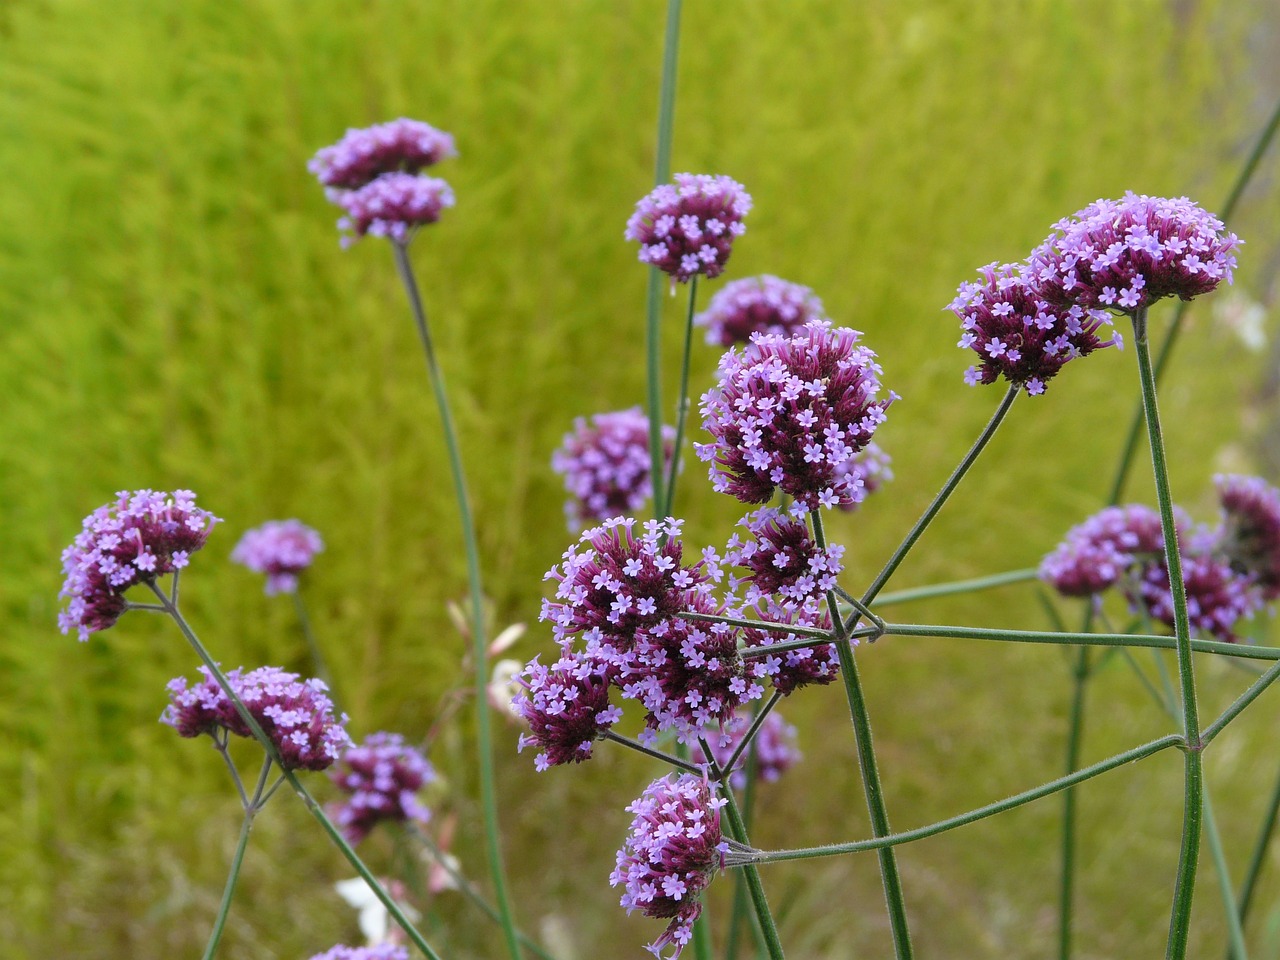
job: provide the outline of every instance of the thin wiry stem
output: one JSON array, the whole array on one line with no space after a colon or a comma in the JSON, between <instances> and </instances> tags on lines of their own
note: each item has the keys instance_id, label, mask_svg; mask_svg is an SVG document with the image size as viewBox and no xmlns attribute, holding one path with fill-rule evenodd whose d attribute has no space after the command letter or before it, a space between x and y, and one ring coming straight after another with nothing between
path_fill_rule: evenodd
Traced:
<instances>
[{"instance_id":1,"label":"thin wiry stem","mask_svg":"<svg viewBox=\"0 0 1280 960\"><path fill-rule=\"evenodd\" d=\"M770 960L783 960L784 953L773 916L768 904L759 873L753 864L747 864L744 869L746 883L765 941L767 954ZM723 810L729 822L731 837L744 845L749 843L747 832L732 791L727 784L722 784L720 794L727 801Z\"/></svg>"},{"instance_id":2,"label":"thin wiry stem","mask_svg":"<svg viewBox=\"0 0 1280 960\"><path fill-rule=\"evenodd\" d=\"M688 385L698 279L696 274L689 282L689 295L681 372L679 397L677 407L677 423L672 457L666 487L665 505L662 516L674 516L675 483L678 477L687 416L690 403L688 393Z\"/></svg>"}]
</instances>

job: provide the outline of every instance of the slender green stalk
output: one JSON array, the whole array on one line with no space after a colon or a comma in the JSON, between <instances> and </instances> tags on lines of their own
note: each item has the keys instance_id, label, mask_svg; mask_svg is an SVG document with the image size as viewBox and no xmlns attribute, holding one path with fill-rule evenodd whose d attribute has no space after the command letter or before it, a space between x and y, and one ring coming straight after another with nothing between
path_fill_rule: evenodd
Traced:
<instances>
[{"instance_id":1,"label":"slender green stalk","mask_svg":"<svg viewBox=\"0 0 1280 960\"><path fill-rule=\"evenodd\" d=\"M1270 802L1261 824L1259 834L1255 842L1238 898L1240 923L1242 927L1247 921L1259 877L1280 812L1280 777L1272 792Z\"/></svg>"},{"instance_id":2,"label":"slender green stalk","mask_svg":"<svg viewBox=\"0 0 1280 960\"><path fill-rule=\"evenodd\" d=\"M1059 960L1068 960L1071 950L1072 921L1074 889L1077 810L1076 806L1077 796L1074 786L1063 791L1063 827L1061 841L1061 863L1059 909ZM1085 695L1090 666L1088 646L1080 646L1077 651L1075 666L1073 673L1073 694L1069 725L1066 762L1066 774L1070 774L1078 768L1083 734Z\"/></svg>"},{"instance_id":3,"label":"slender green stalk","mask_svg":"<svg viewBox=\"0 0 1280 960\"><path fill-rule=\"evenodd\" d=\"M1206 745L1216 738L1218 734L1271 685L1280 675L1280 663L1277 663L1254 682L1215 720L1203 731L1201 738L1202 744Z\"/></svg>"},{"instance_id":4,"label":"slender green stalk","mask_svg":"<svg viewBox=\"0 0 1280 960\"><path fill-rule=\"evenodd\" d=\"M611 731L604 731L602 738L617 743L630 749L677 768L699 775L703 772L701 767L684 759L646 746L637 741Z\"/></svg>"},{"instance_id":5,"label":"slender green stalk","mask_svg":"<svg viewBox=\"0 0 1280 960\"><path fill-rule=\"evenodd\" d=\"M1183 727L1188 748L1184 755L1184 816L1180 857L1171 911L1167 956L1168 960L1183 960L1186 953L1203 819L1203 778L1202 747L1195 690L1186 595L1156 393L1155 379L1150 360L1146 308L1140 308L1132 317L1146 423L1163 534L1165 559L1170 585L1175 633Z\"/></svg>"},{"instance_id":6,"label":"slender green stalk","mask_svg":"<svg viewBox=\"0 0 1280 960\"><path fill-rule=\"evenodd\" d=\"M763 719L781 697L776 692L764 706L757 704L754 721L724 767L729 771L733 770L744 747L749 744L744 772L745 784L741 809L741 817L745 832L749 832L751 828L758 772L758 763L755 736ZM738 952L741 926L747 917L748 894L743 873L735 873L732 906L724 953L725 960L735 960ZM757 935L762 952L767 947L757 924L751 923L752 929ZM732 783L725 788L732 789Z\"/></svg>"},{"instance_id":7,"label":"slender green stalk","mask_svg":"<svg viewBox=\"0 0 1280 960\"><path fill-rule=\"evenodd\" d=\"M876 600L876 609L895 604L911 602L944 596L978 591L1006 585L1034 580L1038 577L1038 569L1028 568L988 576L895 591L880 594Z\"/></svg>"},{"instance_id":8,"label":"slender green stalk","mask_svg":"<svg viewBox=\"0 0 1280 960\"><path fill-rule=\"evenodd\" d=\"M784 955L772 913L769 907L758 871L753 864L746 864L743 871L748 889L765 941L767 952L770 960L782 960ZM732 791L727 784L722 784L721 795L726 801L723 811L729 821L731 837L744 845L749 843L745 826Z\"/></svg>"},{"instance_id":9,"label":"slender green stalk","mask_svg":"<svg viewBox=\"0 0 1280 960\"><path fill-rule=\"evenodd\" d=\"M219 909L203 955L201 960L211 960L215 955L224 931L235 889L241 870L254 819L264 800L262 796L268 774L272 766L271 757L265 757L253 799L249 800L242 792L244 816L240 833L228 875Z\"/></svg>"},{"instance_id":10,"label":"slender green stalk","mask_svg":"<svg viewBox=\"0 0 1280 960\"><path fill-rule=\"evenodd\" d=\"M335 704L339 704L337 693L334 686L332 674L322 653L312 629L310 620L301 596L300 589L296 589L291 592L296 613L308 650L317 677L325 683Z\"/></svg>"},{"instance_id":11,"label":"slender green stalk","mask_svg":"<svg viewBox=\"0 0 1280 960\"><path fill-rule=\"evenodd\" d=\"M1231 883L1229 870L1216 820L1211 803L1209 793L1206 789L1203 796L1205 823L1205 831L1218 879L1228 931L1228 956L1233 960L1248 960L1248 954L1239 913L1239 909Z\"/></svg>"},{"instance_id":12,"label":"slender green stalk","mask_svg":"<svg viewBox=\"0 0 1280 960\"><path fill-rule=\"evenodd\" d=\"M726 866L735 867L748 863L757 864L849 854L891 847L936 835L1009 810L1060 791L1128 763L1140 760L1171 747L1183 747L1183 736L1176 734L1169 734L1162 737L1032 789L1005 799L926 826L873 839L808 848L775 851L729 852Z\"/></svg>"},{"instance_id":13,"label":"slender green stalk","mask_svg":"<svg viewBox=\"0 0 1280 960\"><path fill-rule=\"evenodd\" d=\"M655 517L662 520L667 497L663 488L664 468L661 409L661 307L664 276L656 267L650 267L646 299L647 405L651 467L650 471ZM673 132L682 0L668 0L659 102L655 164L655 187L670 180L670 160Z\"/></svg>"},{"instance_id":14,"label":"slender green stalk","mask_svg":"<svg viewBox=\"0 0 1280 960\"><path fill-rule=\"evenodd\" d=\"M797 624L777 623L746 618L738 618L713 614L704 614L692 611L680 611L675 616L689 620L713 623L718 623L750 629L757 629L771 632L788 633L829 641L832 637L831 630Z\"/></svg>"},{"instance_id":15,"label":"slender green stalk","mask_svg":"<svg viewBox=\"0 0 1280 960\"><path fill-rule=\"evenodd\" d=\"M490 723L490 708L487 695L486 654L487 642L479 552L460 448L442 375L437 362L425 311L405 245L392 242L396 265L408 298L422 345L446 443L465 549L469 584L473 667L475 675L476 747L490 876L509 954L515 960L520 960L520 951L512 909L508 895L500 841Z\"/></svg>"},{"instance_id":16,"label":"slender green stalk","mask_svg":"<svg viewBox=\"0 0 1280 960\"><path fill-rule=\"evenodd\" d=\"M760 727L782 698L781 693L775 691L766 703L761 706L756 711L750 726L729 758L724 768L727 773L732 773L744 750L750 747L752 758L755 754L755 738ZM752 778L748 774L747 781L749 790L754 786ZM750 817L748 803L748 813L743 816L749 827Z\"/></svg>"},{"instance_id":17,"label":"slender green stalk","mask_svg":"<svg viewBox=\"0 0 1280 960\"><path fill-rule=\"evenodd\" d=\"M678 476L685 430L689 405L688 386L698 279L694 274L689 283L689 298L686 322L677 416L676 431L672 457L666 487L665 506L661 516L673 516L676 480Z\"/></svg>"},{"instance_id":18,"label":"slender green stalk","mask_svg":"<svg viewBox=\"0 0 1280 960\"><path fill-rule=\"evenodd\" d=\"M775 643L770 645L750 646L743 646L738 648L738 655L745 660L760 658L785 652L791 650L812 648L815 644L810 638ZM859 627L845 636L850 640L859 640L865 638L873 640L882 635L881 629L877 626ZM834 642L835 638L828 635L823 642Z\"/></svg>"},{"instance_id":19,"label":"slender green stalk","mask_svg":"<svg viewBox=\"0 0 1280 960\"><path fill-rule=\"evenodd\" d=\"M849 638L845 634L834 590L828 590L827 601L837 635L835 645L840 665L840 674L848 703L857 747L858 759L874 837L889 836L891 830L877 765L869 716ZM897 960L911 960L912 949L904 896L895 853L890 846L878 851L879 864ZM819 552L825 551L827 544L820 509L813 509L810 513L814 541Z\"/></svg>"}]
</instances>

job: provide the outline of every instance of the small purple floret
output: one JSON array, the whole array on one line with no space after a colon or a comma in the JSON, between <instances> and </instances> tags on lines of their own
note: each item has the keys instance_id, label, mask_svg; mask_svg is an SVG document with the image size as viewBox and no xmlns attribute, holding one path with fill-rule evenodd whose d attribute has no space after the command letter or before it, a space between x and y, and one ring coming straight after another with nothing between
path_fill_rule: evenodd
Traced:
<instances>
[{"instance_id":1,"label":"small purple floret","mask_svg":"<svg viewBox=\"0 0 1280 960\"><path fill-rule=\"evenodd\" d=\"M434 769L428 760L399 734L379 732L370 735L360 744L347 749L328 775L348 798L330 812L332 817L350 844L360 843L380 822L409 822L426 823L430 818L430 811L418 801L417 793L436 778Z\"/></svg>"},{"instance_id":2,"label":"small purple floret","mask_svg":"<svg viewBox=\"0 0 1280 960\"><path fill-rule=\"evenodd\" d=\"M741 184L728 177L682 173L675 175L675 183L660 186L638 202L624 233L625 239L640 242L639 259L669 274L675 282L686 282L698 274L713 279L722 272L730 256L733 240L745 232L742 220L751 208L751 199Z\"/></svg>"},{"instance_id":3,"label":"small purple floret","mask_svg":"<svg viewBox=\"0 0 1280 960\"><path fill-rule=\"evenodd\" d=\"M318 532L295 519L280 521L270 521L246 531L230 555L231 560L267 577L265 591L267 595L296 592L298 584L298 575L310 566L316 553L323 551L323 543Z\"/></svg>"},{"instance_id":4,"label":"small purple floret","mask_svg":"<svg viewBox=\"0 0 1280 960\"><path fill-rule=\"evenodd\" d=\"M325 187L351 190L359 188L384 174L395 171L414 173L443 160L457 155L453 137L421 121L402 118L364 128L350 128L337 144L320 149L307 166Z\"/></svg>"},{"instance_id":5,"label":"small purple floret","mask_svg":"<svg viewBox=\"0 0 1280 960\"><path fill-rule=\"evenodd\" d=\"M891 457L877 443L871 441L851 459L842 464L838 472L850 485L861 487L862 496L855 500L837 505L842 511L849 512L857 510L865 497L877 491L886 483L892 481L894 477L891 467Z\"/></svg>"},{"instance_id":6,"label":"small purple floret","mask_svg":"<svg viewBox=\"0 0 1280 960\"><path fill-rule=\"evenodd\" d=\"M811 321L827 319L823 305L810 288L768 274L731 282L714 295L705 311L695 316L694 323L707 328L706 343L725 347L748 343L753 332L790 336Z\"/></svg>"}]
</instances>

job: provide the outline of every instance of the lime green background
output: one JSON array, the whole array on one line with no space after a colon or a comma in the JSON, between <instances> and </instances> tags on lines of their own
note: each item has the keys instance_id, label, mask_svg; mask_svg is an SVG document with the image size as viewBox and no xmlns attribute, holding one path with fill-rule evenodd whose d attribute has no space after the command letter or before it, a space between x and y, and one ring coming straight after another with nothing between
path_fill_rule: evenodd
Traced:
<instances>
[{"instance_id":1,"label":"lime green background","mask_svg":"<svg viewBox=\"0 0 1280 960\"><path fill-rule=\"evenodd\" d=\"M444 611L467 587L439 430L414 332L384 243L339 250L330 208L304 163L346 128L408 114L455 133L462 156L441 167L459 202L412 247L462 433L496 624L530 623L516 657L552 649L536 618L544 573L569 543L549 455L574 417L643 401L643 272L621 230L635 200L650 188L664 4L648 2L117 2L12 0L0 6L0 595L0 784L0 956L144 959L193 955L204 943L238 829L237 803L214 753L158 724L167 679L196 667L172 625L137 613L84 645L56 633L59 554L88 512L118 489L190 487L224 522L184 579L184 610L222 664L307 666L291 607L226 558L244 528L292 515L320 529L327 544L304 589L357 736L383 727L423 736L464 679L464 643ZM863 330L901 400L880 432L898 478L855 516L832 520L854 588L872 575L991 414L1001 391L965 388L955 319L941 308L981 263L1021 258L1061 215L1127 189L1221 203L1268 105L1243 54L1258 12L1230 3L688 2L684 20L672 169L728 173L756 199L725 280L768 271L813 286L837 321ZM896 639L859 651L894 825L916 826L1027 788L1059 773L1069 682L1062 650ZM1010 421L892 585L913 585L1034 565L1067 528L1100 506L1136 395L1132 352L1108 351L1068 368L1043 398L1018 401ZM535 935L562 930L565 957L637 956L661 925L622 913L605 881L630 818L622 809L660 770L609 748L584 767L536 775L501 721L496 752L506 848L520 923ZM1055 930L1057 800L899 850L921 957L1049 957ZM1163 948L1180 824L1180 764L1172 752L1092 783L1083 791L1078 957L1156 956ZM359 934L329 885L351 873L295 801L282 795L258 821L221 956L301 959ZM1204 520L1212 517L1211 473L1249 465L1260 365L1204 306L1197 306L1164 400L1177 499ZM831 687L799 694L782 712L799 727L807 763L761 794L756 843L786 847L868 835L843 696ZM794 957L884 956L890 943L874 857L771 866L763 875ZM1275 703L1264 699L1209 754L1208 769L1237 877L1274 772ZM1095 683L1084 755L1092 761L1168 730L1129 672L1117 663ZM460 818L455 848L469 874L483 880L468 710L443 725L430 754L446 779L432 804ZM1034 587L894 611L916 621L1045 627ZM1278 210L1264 177L1233 224L1246 240L1236 289L1262 296ZM678 503L693 544L723 544L740 512L689 462ZM498 933L447 893L425 920L446 957L498 957ZM1197 901L1192 956L1217 952L1224 933L1207 854ZM1270 871L1250 935L1261 957L1280 952L1279 871ZM1206 716L1246 684L1246 674L1212 662L1200 670ZM666 303L666 387L673 385L683 300ZM694 390L708 386L717 356L697 345ZM365 850L378 869L390 869L391 846L375 839Z\"/></svg>"}]
</instances>

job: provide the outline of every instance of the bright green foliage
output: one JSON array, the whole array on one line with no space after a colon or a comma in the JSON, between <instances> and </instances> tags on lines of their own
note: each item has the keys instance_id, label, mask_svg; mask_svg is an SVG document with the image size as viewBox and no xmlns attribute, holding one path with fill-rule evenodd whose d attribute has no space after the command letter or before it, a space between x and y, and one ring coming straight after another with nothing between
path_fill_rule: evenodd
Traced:
<instances>
[{"instance_id":1,"label":"bright green foliage","mask_svg":"<svg viewBox=\"0 0 1280 960\"><path fill-rule=\"evenodd\" d=\"M6 561L0 571L0 782L8 785L0 830L0 955L149 959L194 954L206 936L239 823L232 792L212 751L157 724L167 678L196 668L173 625L137 612L84 646L55 632L60 553L84 515L120 488L190 488L225 521L184 578L184 610L223 665L307 664L290 605L226 558L244 528L291 515L321 530L327 545L303 588L357 736L384 727L421 737L463 677L464 644L443 610L467 588L437 419L389 248L373 240L339 251L333 209L304 169L308 156L351 126L411 115L455 133L462 156L439 168L459 202L412 247L462 434L497 623L536 621L542 575L569 542L548 457L573 417L641 402L645 272L621 234L633 202L650 189L663 11L662 3L284 2L16 0L0 8L0 507ZM757 202L725 280L766 271L813 286L837 321L862 329L902 397L877 440L894 456L895 483L828 532L849 546L850 588L876 569L980 429L1003 391L965 388L958 330L943 306L983 262L1021 258L1059 216L1129 188L1220 203L1258 119L1235 51L1244 25L1227 3L853 4L688 0L684 26L673 169L733 175ZM888 639L859 653L894 825L915 827L1058 775L1069 677L1060 651ZM890 588L1029 566L1101 503L1137 390L1131 355L1109 350L1067 369L1044 398L1026 399ZM623 917L605 880L626 825L623 807L656 771L610 749L584 768L536 775L504 725L497 729L507 851L520 923L536 935L554 914L585 956L637 955L652 925ZM921 956L1047 956L1054 929L1057 805L1048 801L899 852ZM1178 764L1165 757L1082 788L1081 955L1155 956L1162 942L1180 818ZM241 958L304 957L358 933L328 885L349 872L293 799L282 794L258 820L222 954ZM867 835L841 697L832 689L804 692L784 713L801 728L807 763L761 797L757 843L793 846ZM1164 410L1179 502L1207 506L1215 457L1241 434L1239 407L1255 363L1200 305ZM789 950L800 957L884 955L888 943L874 857L764 869ZM1095 683L1087 762L1165 730L1128 673L1117 668ZM466 710L432 749L462 820L458 851L473 877L482 873ZM910 610L921 621L1044 626L1032 586ZM695 542L722 544L737 514L689 458L677 505ZM451 957L495 956L500 934L444 894L434 937ZM1237 289L1249 289L1275 230L1257 199L1234 226L1246 241ZM1225 752L1208 769L1220 812L1259 807ZM1245 681L1228 667L1204 670L1206 712ZM1264 727L1247 716L1234 736L1270 770ZM1202 909L1191 953L1218 950L1219 921ZM668 372L678 362L680 299L669 303ZM694 389L705 390L717 358L708 347L695 355ZM1229 840L1243 851L1251 817L1223 817ZM516 656L550 650L549 632L533 627ZM368 855L389 870L389 848Z\"/></svg>"}]
</instances>

